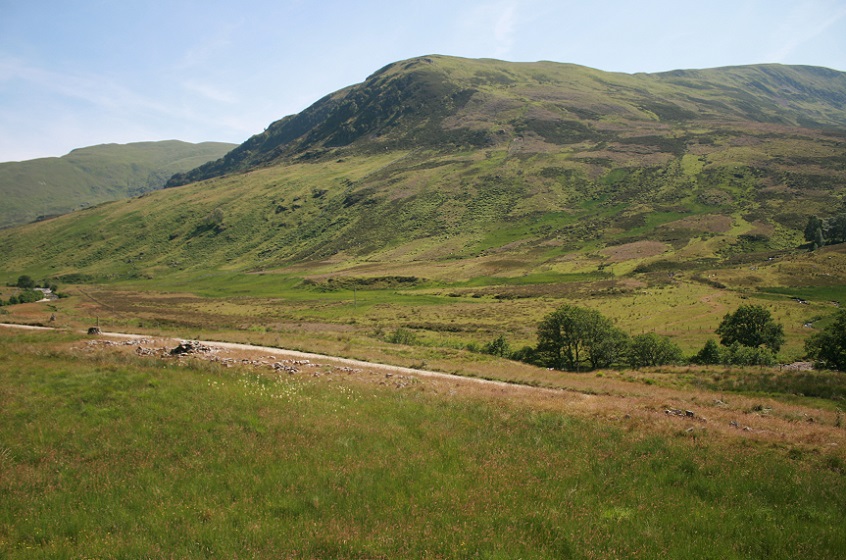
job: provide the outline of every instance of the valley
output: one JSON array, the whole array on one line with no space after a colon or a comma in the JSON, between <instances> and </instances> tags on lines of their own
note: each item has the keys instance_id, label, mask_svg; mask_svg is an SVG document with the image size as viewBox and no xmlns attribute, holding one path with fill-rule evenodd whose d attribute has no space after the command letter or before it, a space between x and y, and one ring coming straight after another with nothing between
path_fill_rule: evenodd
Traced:
<instances>
[{"instance_id":1,"label":"valley","mask_svg":"<svg viewBox=\"0 0 846 560\"><path fill-rule=\"evenodd\" d=\"M628 75L551 62L522 63L429 56L399 61L280 120L219 157L174 173L163 188L0 231L0 301L11 301L20 275L57 285L63 299L0 306L0 322L50 330L0 329L0 496L9 506L0 516L0 554L23 558L31 546L46 556L138 555L154 550L176 557L238 556L308 558L416 557L741 558L831 558L844 555L845 373L813 368L805 342L832 327L846 299L846 245L838 236L846 211L846 74L823 68L765 65ZM636 368L619 355L609 366L559 371L538 352L541 322L565 305L597 313L629 337L653 333L677 347L683 359ZM744 305L761 309L784 331L774 366L691 362L727 316ZM181 339L209 348L180 358L169 354ZM92 326L135 338L83 335Z\"/></svg>"}]
</instances>

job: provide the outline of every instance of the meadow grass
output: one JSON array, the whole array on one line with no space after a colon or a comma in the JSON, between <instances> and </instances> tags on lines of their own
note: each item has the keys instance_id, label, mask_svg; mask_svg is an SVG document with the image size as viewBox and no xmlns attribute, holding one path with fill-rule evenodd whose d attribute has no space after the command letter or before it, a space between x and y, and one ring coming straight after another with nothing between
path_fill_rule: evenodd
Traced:
<instances>
[{"instance_id":1,"label":"meadow grass","mask_svg":"<svg viewBox=\"0 0 846 560\"><path fill-rule=\"evenodd\" d=\"M787 453L768 445L724 438L705 432L693 443L687 434L574 416L553 401L489 396L457 385L420 381L401 388L354 375L267 375L251 369L226 369L212 363L165 361L81 350L86 343L69 335L3 333L0 339L0 555L6 558L150 557L178 558L237 557L268 558L658 558L837 558L846 554L844 494L846 466L840 455L822 451Z\"/></svg>"}]
</instances>

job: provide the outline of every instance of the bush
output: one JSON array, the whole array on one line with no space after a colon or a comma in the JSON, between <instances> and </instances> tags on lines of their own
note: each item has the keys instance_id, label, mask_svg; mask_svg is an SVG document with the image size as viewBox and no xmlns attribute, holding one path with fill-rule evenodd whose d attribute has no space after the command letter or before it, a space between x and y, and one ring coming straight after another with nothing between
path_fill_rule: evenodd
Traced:
<instances>
[{"instance_id":1,"label":"bush","mask_svg":"<svg viewBox=\"0 0 846 560\"><path fill-rule=\"evenodd\" d=\"M846 310L842 309L837 312L833 323L821 331L808 338L805 343L805 349L809 358L815 361L816 367L846 371Z\"/></svg>"},{"instance_id":2,"label":"bush","mask_svg":"<svg viewBox=\"0 0 846 560\"><path fill-rule=\"evenodd\" d=\"M388 343L408 345L414 345L417 340L416 334L408 329L400 327L395 330L387 339Z\"/></svg>"},{"instance_id":3,"label":"bush","mask_svg":"<svg viewBox=\"0 0 846 560\"><path fill-rule=\"evenodd\" d=\"M535 348L527 345L513 352L510 357L513 360L518 361L537 366L544 366L545 364L541 356Z\"/></svg>"},{"instance_id":4,"label":"bush","mask_svg":"<svg viewBox=\"0 0 846 560\"><path fill-rule=\"evenodd\" d=\"M44 296L42 292L34 290L24 290L15 296L11 296L8 303L9 305L13 305L27 303L36 302L44 298Z\"/></svg>"},{"instance_id":5,"label":"bush","mask_svg":"<svg viewBox=\"0 0 846 560\"><path fill-rule=\"evenodd\" d=\"M548 367L573 371L584 369L607 367L616 362L623 354L628 345L628 334L613 326L612 322L597 311L570 305L563 305L544 319L538 327L538 340L537 353L541 361Z\"/></svg>"},{"instance_id":6,"label":"bush","mask_svg":"<svg viewBox=\"0 0 846 560\"><path fill-rule=\"evenodd\" d=\"M482 349L482 353L503 357L508 357L510 354L510 347L503 334L485 345Z\"/></svg>"},{"instance_id":7,"label":"bush","mask_svg":"<svg viewBox=\"0 0 846 560\"><path fill-rule=\"evenodd\" d=\"M774 366L777 362L775 354L770 350L766 348L756 348L742 345L736 342L726 349L722 354L722 363L728 365L751 366Z\"/></svg>"},{"instance_id":8,"label":"bush","mask_svg":"<svg viewBox=\"0 0 846 560\"><path fill-rule=\"evenodd\" d=\"M768 310L761 306L755 305L742 305L734 313L726 314L715 332L721 336L720 343L725 346L730 346L735 343L748 347L754 348L765 346L777 353L784 341L783 327L774 321Z\"/></svg>"},{"instance_id":9,"label":"bush","mask_svg":"<svg viewBox=\"0 0 846 560\"><path fill-rule=\"evenodd\" d=\"M648 367L671 364L680 362L682 358L682 352L680 348L667 337L658 335L655 333L646 333L633 337L628 354L628 361L629 365L635 368Z\"/></svg>"},{"instance_id":10,"label":"bush","mask_svg":"<svg viewBox=\"0 0 846 560\"><path fill-rule=\"evenodd\" d=\"M17 279L16 287L20 288L24 290L32 290L36 285L34 280L30 276L26 275L22 275Z\"/></svg>"},{"instance_id":11,"label":"bush","mask_svg":"<svg viewBox=\"0 0 846 560\"><path fill-rule=\"evenodd\" d=\"M692 357L690 361L695 364L704 365L714 365L722 363L722 354L718 345L713 339L709 339L698 353Z\"/></svg>"}]
</instances>

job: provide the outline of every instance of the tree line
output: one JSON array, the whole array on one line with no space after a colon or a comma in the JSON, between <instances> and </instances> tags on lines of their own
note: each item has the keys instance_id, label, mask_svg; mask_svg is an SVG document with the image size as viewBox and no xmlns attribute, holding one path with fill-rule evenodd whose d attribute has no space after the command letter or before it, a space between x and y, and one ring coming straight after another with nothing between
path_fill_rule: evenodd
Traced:
<instances>
[{"instance_id":1,"label":"tree line","mask_svg":"<svg viewBox=\"0 0 846 560\"><path fill-rule=\"evenodd\" d=\"M504 336L500 336L481 348L482 352L509 358L549 368L570 371L586 371L620 365L636 368L687 363L706 365L776 365L777 355L785 340L783 326L775 321L767 309L758 305L742 305L733 312L725 315L715 332L719 337L719 346L712 338L693 356L685 358L681 349L669 337L648 333L632 336L614 325L612 321L596 310L565 304L546 316L537 327L537 344L512 352ZM816 362L818 367L846 371L846 310L840 310L833 323L807 340L805 348L808 357Z\"/></svg>"},{"instance_id":2,"label":"tree line","mask_svg":"<svg viewBox=\"0 0 846 560\"><path fill-rule=\"evenodd\" d=\"M811 246L812 250L828 245L842 243L846 242L846 212L832 217L822 219L814 215L810 216L804 230L804 238Z\"/></svg>"},{"instance_id":3,"label":"tree line","mask_svg":"<svg viewBox=\"0 0 846 560\"><path fill-rule=\"evenodd\" d=\"M44 298L44 293L35 289L38 288L50 289L57 297L62 298L66 296L58 292L58 284L45 280L40 283L36 282L34 279L27 275L20 275L15 284L9 284L10 287L16 287L20 290L17 294L13 295L7 300L0 299L0 306L28 303L39 301Z\"/></svg>"}]
</instances>

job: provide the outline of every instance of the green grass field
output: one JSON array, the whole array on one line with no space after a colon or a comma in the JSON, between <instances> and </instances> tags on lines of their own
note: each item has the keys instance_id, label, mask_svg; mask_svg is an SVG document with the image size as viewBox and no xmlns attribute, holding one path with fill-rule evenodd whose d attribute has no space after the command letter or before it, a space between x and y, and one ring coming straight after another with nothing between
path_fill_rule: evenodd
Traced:
<instances>
[{"instance_id":1,"label":"green grass field","mask_svg":"<svg viewBox=\"0 0 846 560\"><path fill-rule=\"evenodd\" d=\"M846 464L838 448L762 443L703 430L693 440L687 432L567 413L566 400L495 396L460 384L417 381L401 386L377 382L385 376L350 375L324 368L313 373L280 376L210 363L166 361L85 350L86 341L71 335L0 333L0 554L5 558L163 557L168 558L248 557L253 558L837 558L846 554L844 494L846 490Z\"/></svg>"}]
</instances>

